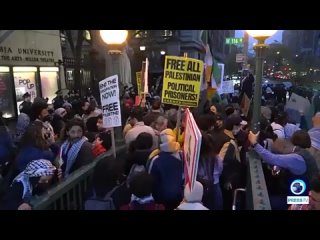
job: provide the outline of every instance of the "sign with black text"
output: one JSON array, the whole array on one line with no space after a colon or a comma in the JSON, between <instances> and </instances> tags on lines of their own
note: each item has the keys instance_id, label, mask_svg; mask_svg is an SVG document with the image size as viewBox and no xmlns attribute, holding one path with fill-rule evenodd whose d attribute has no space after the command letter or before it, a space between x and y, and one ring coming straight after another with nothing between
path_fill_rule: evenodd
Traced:
<instances>
[{"instance_id":1,"label":"sign with black text","mask_svg":"<svg viewBox=\"0 0 320 240\"><path fill-rule=\"evenodd\" d=\"M166 56L165 61L164 75L162 95L162 102L165 104L171 104L181 106L193 107L197 107L199 103L200 95L200 88L204 66L203 62L201 60L183 57L171 56Z\"/></svg>"},{"instance_id":2,"label":"sign with black text","mask_svg":"<svg viewBox=\"0 0 320 240\"><path fill-rule=\"evenodd\" d=\"M99 82L99 86L103 116L103 125L105 128L109 128L121 126L121 117L120 100L118 80L118 75L114 75L114 76L109 77Z\"/></svg>"}]
</instances>

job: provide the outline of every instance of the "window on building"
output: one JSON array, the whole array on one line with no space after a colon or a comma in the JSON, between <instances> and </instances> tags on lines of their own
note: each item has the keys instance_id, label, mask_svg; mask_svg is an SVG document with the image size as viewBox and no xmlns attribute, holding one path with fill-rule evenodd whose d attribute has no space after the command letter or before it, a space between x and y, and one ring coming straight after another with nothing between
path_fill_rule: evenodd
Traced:
<instances>
[{"instance_id":1,"label":"window on building","mask_svg":"<svg viewBox=\"0 0 320 240\"><path fill-rule=\"evenodd\" d=\"M70 68L66 69L66 84L68 89L73 89L74 85L74 70Z\"/></svg>"},{"instance_id":2,"label":"window on building","mask_svg":"<svg viewBox=\"0 0 320 240\"><path fill-rule=\"evenodd\" d=\"M166 37L172 37L173 35L173 31L171 30L162 30L162 37L168 38Z\"/></svg>"},{"instance_id":3,"label":"window on building","mask_svg":"<svg viewBox=\"0 0 320 240\"><path fill-rule=\"evenodd\" d=\"M31 96L31 101L33 102L34 100L38 95L36 80L36 76L37 68L35 67L15 67L13 68L14 76L14 81L16 96L18 114L20 114L19 107L20 105L23 101L23 96L27 91Z\"/></svg>"},{"instance_id":4,"label":"window on building","mask_svg":"<svg viewBox=\"0 0 320 240\"><path fill-rule=\"evenodd\" d=\"M66 45L67 39L65 32L65 30L60 30L60 37L61 45L64 46Z\"/></svg>"},{"instance_id":5,"label":"window on building","mask_svg":"<svg viewBox=\"0 0 320 240\"><path fill-rule=\"evenodd\" d=\"M2 116L5 118L10 118L15 116L14 105L14 98L13 93L11 76L9 71L9 67L0 67L0 112L2 112Z\"/></svg>"},{"instance_id":6,"label":"window on building","mask_svg":"<svg viewBox=\"0 0 320 240\"><path fill-rule=\"evenodd\" d=\"M58 90L58 73L59 69L56 67L40 67L41 88L42 92L42 97L50 99L48 101L49 104L51 104L53 99L56 95L56 91Z\"/></svg>"}]
</instances>

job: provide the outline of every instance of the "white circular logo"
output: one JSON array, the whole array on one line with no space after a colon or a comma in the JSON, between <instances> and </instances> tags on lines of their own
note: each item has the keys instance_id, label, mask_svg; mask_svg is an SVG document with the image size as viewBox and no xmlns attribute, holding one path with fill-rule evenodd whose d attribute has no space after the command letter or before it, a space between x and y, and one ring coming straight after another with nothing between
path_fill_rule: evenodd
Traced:
<instances>
[{"instance_id":1,"label":"white circular logo","mask_svg":"<svg viewBox=\"0 0 320 240\"><path fill-rule=\"evenodd\" d=\"M295 195L300 195L304 193L306 189L306 185L304 181L300 179L296 179L298 180L295 180L291 183L290 188L291 192Z\"/></svg>"}]
</instances>

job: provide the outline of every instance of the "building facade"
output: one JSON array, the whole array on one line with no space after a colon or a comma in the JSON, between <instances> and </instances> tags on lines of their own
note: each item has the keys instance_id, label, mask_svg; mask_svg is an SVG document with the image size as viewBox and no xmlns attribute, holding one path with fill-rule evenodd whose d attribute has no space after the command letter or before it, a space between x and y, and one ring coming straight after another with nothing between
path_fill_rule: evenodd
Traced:
<instances>
[{"instance_id":1,"label":"building facade","mask_svg":"<svg viewBox=\"0 0 320 240\"><path fill-rule=\"evenodd\" d=\"M63 65L65 73L66 85L67 90L81 90L81 92L85 94L85 89L92 87L94 75L93 71L94 65L93 67L95 51L93 51L92 44L91 30L60 30L61 37L61 41L63 60ZM75 71L78 71L79 67L79 76L76 75ZM77 68L77 63L79 65Z\"/></svg>"},{"instance_id":2,"label":"building facade","mask_svg":"<svg viewBox=\"0 0 320 240\"><path fill-rule=\"evenodd\" d=\"M132 72L132 84L136 86L136 73L142 70L142 63L147 57L149 61L149 87L157 85L160 90L161 88L165 59L165 55L184 56L186 53L189 58L203 59L205 52L205 47L201 39L202 31L200 30L135 30L130 40L128 41L129 49L128 53L130 60Z\"/></svg>"},{"instance_id":3,"label":"building facade","mask_svg":"<svg viewBox=\"0 0 320 240\"><path fill-rule=\"evenodd\" d=\"M282 40L283 44L287 46L291 51L293 55L297 55L301 54L311 56L320 56L320 30L285 30L283 31Z\"/></svg>"},{"instance_id":4,"label":"building facade","mask_svg":"<svg viewBox=\"0 0 320 240\"><path fill-rule=\"evenodd\" d=\"M225 59L233 50L236 50L236 46L232 45L226 45L225 42L226 42L226 38L235 37L235 30L210 30L208 31L209 35L209 42L213 56L218 60L223 63Z\"/></svg>"},{"instance_id":5,"label":"building facade","mask_svg":"<svg viewBox=\"0 0 320 240\"><path fill-rule=\"evenodd\" d=\"M19 113L19 106L23 101L22 97L27 91L31 96L32 101L38 96L48 98L50 103L56 95L55 93L59 88L64 87L64 75L63 70L59 67L62 60L61 43L59 30L0 30L0 110L5 118L11 118L16 117Z\"/></svg>"}]
</instances>

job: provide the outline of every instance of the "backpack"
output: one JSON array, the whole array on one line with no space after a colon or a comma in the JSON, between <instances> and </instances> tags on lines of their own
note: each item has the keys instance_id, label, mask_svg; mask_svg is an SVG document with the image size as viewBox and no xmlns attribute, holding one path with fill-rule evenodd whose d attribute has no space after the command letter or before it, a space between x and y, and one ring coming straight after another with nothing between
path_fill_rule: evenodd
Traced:
<instances>
[{"instance_id":1,"label":"backpack","mask_svg":"<svg viewBox=\"0 0 320 240\"><path fill-rule=\"evenodd\" d=\"M101 198L96 195L95 191L93 191L93 196L86 200L84 206L84 210L116 210L112 197L112 194L122 185L117 185L110 191L106 194L104 198Z\"/></svg>"},{"instance_id":2,"label":"backpack","mask_svg":"<svg viewBox=\"0 0 320 240\"><path fill-rule=\"evenodd\" d=\"M134 164L133 164L128 175L126 180L127 186L128 188L129 186L129 185L133 178L138 174L144 172L146 172L146 167L144 165Z\"/></svg>"}]
</instances>

